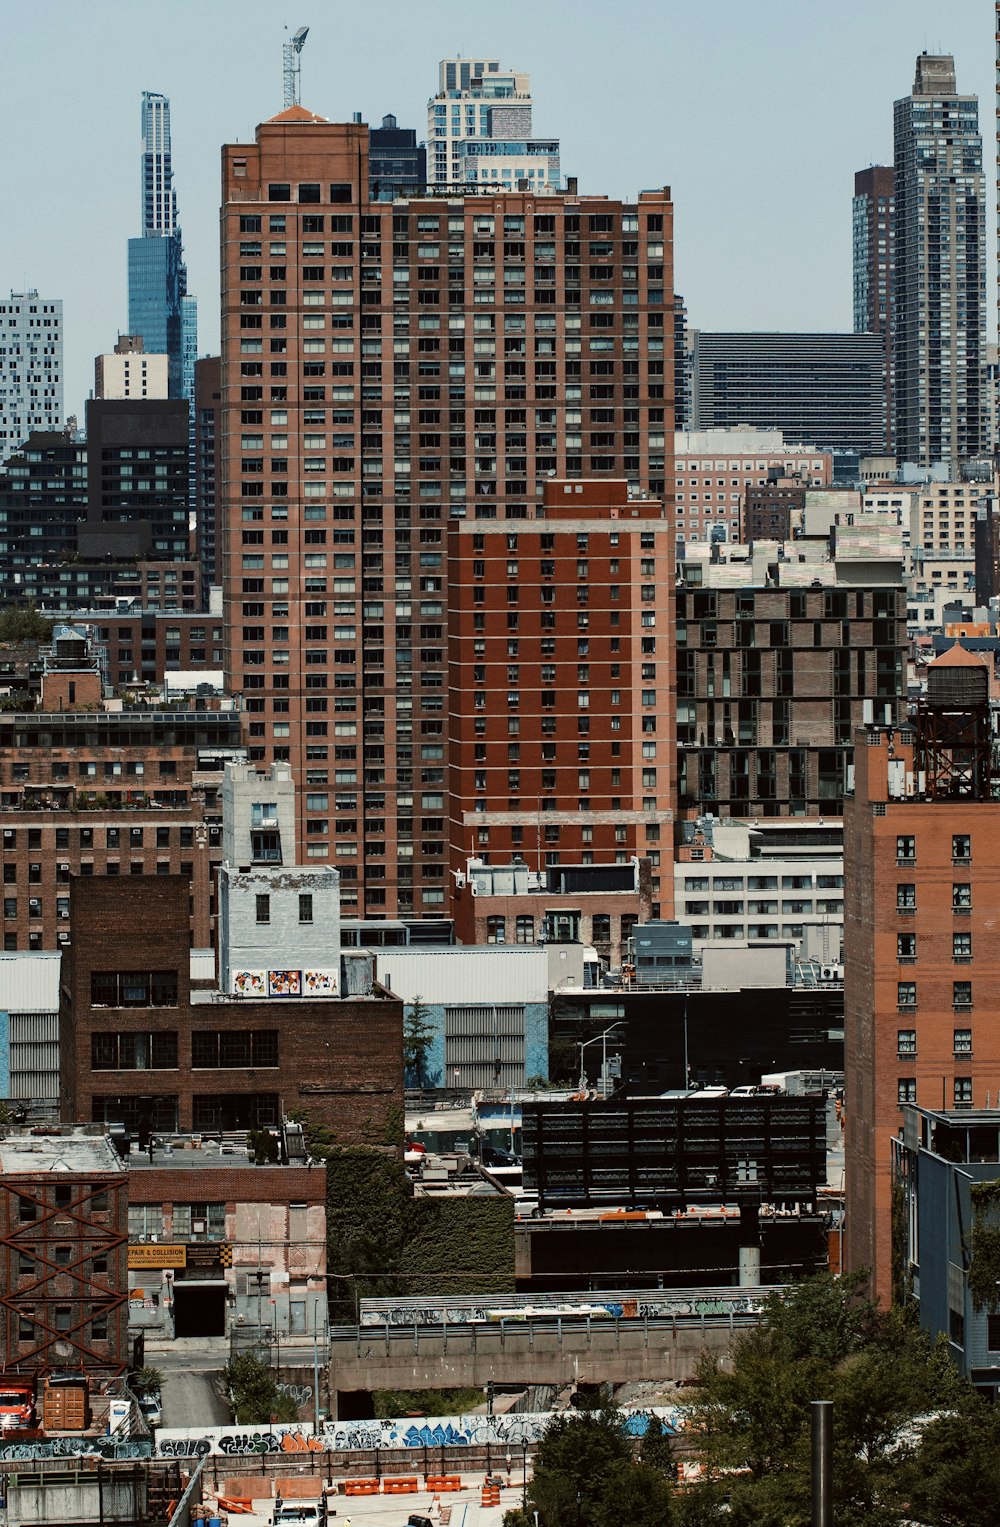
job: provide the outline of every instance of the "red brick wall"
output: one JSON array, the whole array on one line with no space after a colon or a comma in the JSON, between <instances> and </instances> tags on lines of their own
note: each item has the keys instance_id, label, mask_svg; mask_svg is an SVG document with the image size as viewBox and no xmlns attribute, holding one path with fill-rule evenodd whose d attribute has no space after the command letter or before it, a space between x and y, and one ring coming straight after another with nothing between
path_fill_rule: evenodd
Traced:
<instances>
[{"instance_id":1,"label":"red brick wall","mask_svg":"<svg viewBox=\"0 0 1000 1527\"><path fill-rule=\"evenodd\" d=\"M164 1097L177 1099L177 1128L191 1131L195 1098L276 1094L280 1113L303 1108L332 1131L339 1144L395 1144L403 1139L402 1002L394 998L247 1001L234 998L190 1003L187 881L180 876L76 879L70 888L74 932L63 969L60 1020L62 1117L68 1121L92 1119L95 1099ZM278 1066L255 1069L191 1069L193 1031L278 1030ZM178 971L177 1007L91 1008L91 971ZM92 1070L91 1034L108 1033L177 1033L177 1069L164 1070Z\"/></svg>"},{"instance_id":2,"label":"red brick wall","mask_svg":"<svg viewBox=\"0 0 1000 1527\"><path fill-rule=\"evenodd\" d=\"M196 1188L198 1202L253 1203L291 1203L324 1204L326 1197L326 1173L323 1167L256 1167L221 1164L217 1167L206 1166L178 1173L159 1153L157 1160L163 1159L163 1165L138 1169L128 1174L129 1204L157 1204L189 1201Z\"/></svg>"}]
</instances>

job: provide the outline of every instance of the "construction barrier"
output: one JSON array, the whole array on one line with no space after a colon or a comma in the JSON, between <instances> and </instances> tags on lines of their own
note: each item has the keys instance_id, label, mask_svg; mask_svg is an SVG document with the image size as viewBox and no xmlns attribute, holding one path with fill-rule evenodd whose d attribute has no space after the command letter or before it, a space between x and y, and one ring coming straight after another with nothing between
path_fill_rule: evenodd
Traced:
<instances>
[{"instance_id":1,"label":"construction barrier","mask_svg":"<svg viewBox=\"0 0 1000 1527\"><path fill-rule=\"evenodd\" d=\"M352 1478L344 1480L344 1495L349 1496L367 1496L379 1494L379 1478Z\"/></svg>"},{"instance_id":2,"label":"construction barrier","mask_svg":"<svg viewBox=\"0 0 1000 1527\"><path fill-rule=\"evenodd\" d=\"M384 1476L382 1483L383 1495L407 1494L418 1492L418 1481L416 1476Z\"/></svg>"},{"instance_id":3,"label":"construction barrier","mask_svg":"<svg viewBox=\"0 0 1000 1527\"><path fill-rule=\"evenodd\" d=\"M425 1488L430 1491L438 1493L460 1491L462 1487L460 1475L435 1475L427 1474L425 1478Z\"/></svg>"},{"instance_id":4,"label":"construction barrier","mask_svg":"<svg viewBox=\"0 0 1000 1527\"><path fill-rule=\"evenodd\" d=\"M494 1478L487 1476L482 1487L481 1496L481 1507L500 1506L500 1483Z\"/></svg>"}]
</instances>

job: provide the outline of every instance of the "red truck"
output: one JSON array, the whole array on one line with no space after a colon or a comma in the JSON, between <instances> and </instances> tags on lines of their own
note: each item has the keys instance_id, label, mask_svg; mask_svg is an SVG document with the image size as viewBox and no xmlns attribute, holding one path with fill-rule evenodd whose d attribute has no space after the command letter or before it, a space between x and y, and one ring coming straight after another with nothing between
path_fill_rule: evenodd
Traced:
<instances>
[{"instance_id":1,"label":"red truck","mask_svg":"<svg viewBox=\"0 0 1000 1527\"><path fill-rule=\"evenodd\" d=\"M31 1380L11 1379L0 1376L0 1433L31 1428L35 1421L35 1386Z\"/></svg>"}]
</instances>

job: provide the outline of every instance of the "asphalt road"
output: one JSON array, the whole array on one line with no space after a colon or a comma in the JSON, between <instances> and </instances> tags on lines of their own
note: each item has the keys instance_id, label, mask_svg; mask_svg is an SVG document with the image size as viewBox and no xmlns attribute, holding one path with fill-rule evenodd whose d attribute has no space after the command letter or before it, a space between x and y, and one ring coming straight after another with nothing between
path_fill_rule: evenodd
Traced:
<instances>
[{"instance_id":1,"label":"asphalt road","mask_svg":"<svg viewBox=\"0 0 1000 1527\"><path fill-rule=\"evenodd\" d=\"M164 1373L162 1396L162 1427L177 1428L218 1424L231 1425L231 1414L227 1405L219 1399L215 1386L219 1370L193 1369L162 1365Z\"/></svg>"}]
</instances>

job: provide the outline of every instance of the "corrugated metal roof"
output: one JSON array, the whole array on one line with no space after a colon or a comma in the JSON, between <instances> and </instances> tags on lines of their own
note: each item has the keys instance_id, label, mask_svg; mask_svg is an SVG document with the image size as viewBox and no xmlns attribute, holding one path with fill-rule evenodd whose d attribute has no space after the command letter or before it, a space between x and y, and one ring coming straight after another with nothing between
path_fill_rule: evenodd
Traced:
<instances>
[{"instance_id":1,"label":"corrugated metal roof","mask_svg":"<svg viewBox=\"0 0 1000 1527\"><path fill-rule=\"evenodd\" d=\"M61 959L61 951L34 951L0 954L0 1010L11 1012L57 1012L59 1007L59 979Z\"/></svg>"},{"instance_id":2,"label":"corrugated metal roof","mask_svg":"<svg viewBox=\"0 0 1000 1527\"><path fill-rule=\"evenodd\" d=\"M433 949L403 948L377 949L376 979L409 1003L419 996L426 1003L434 1005L457 1003L467 1005L521 1002L546 1002L548 995L548 957L544 947L479 946L467 948Z\"/></svg>"}]
</instances>

